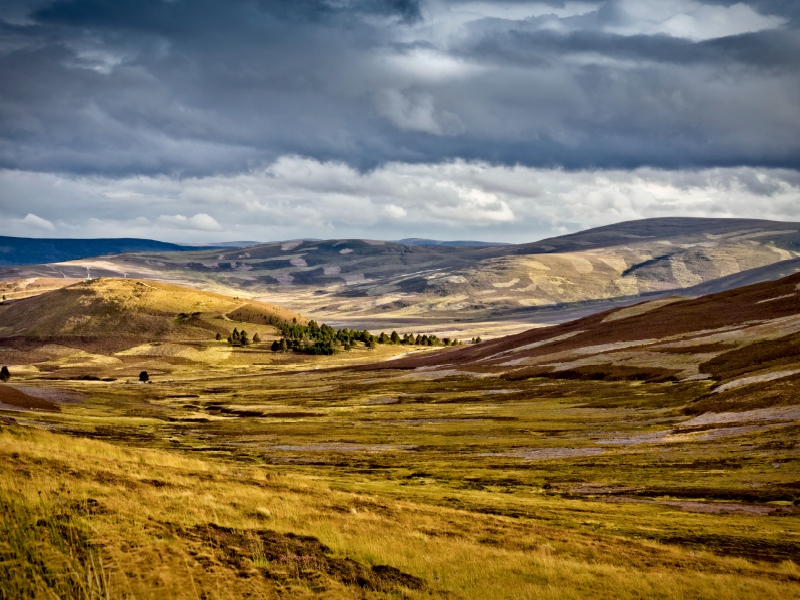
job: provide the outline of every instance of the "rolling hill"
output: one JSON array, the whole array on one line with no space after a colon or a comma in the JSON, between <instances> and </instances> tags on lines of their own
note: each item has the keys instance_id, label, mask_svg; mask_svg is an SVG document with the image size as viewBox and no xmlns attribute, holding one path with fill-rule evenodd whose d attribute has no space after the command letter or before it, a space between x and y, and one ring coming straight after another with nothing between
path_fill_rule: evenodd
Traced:
<instances>
[{"instance_id":1,"label":"rolling hill","mask_svg":"<svg viewBox=\"0 0 800 600\"><path fill-rule=\"evenodd\" d=\"M371 365L363 369L421 369L443 375L451 374L496 375L508 380L538 378L599 381L712 382L712 391L687 409L694 412L757 409L774 406L796 404L800 385L800 274L794 274L777 281L765 282L696 298L669 297L603 312L553 327L536 329L486 342L428 355L406 357L387 364Z\"/></svg>"},{"instance_id":2,"label":"rolling hill","mask_svg":"<svg viewBox=\"0 0 800 600\"><path fill-rule=\"evenodd\" d=\"M303 321L300 315L265 303L243 300L168 284L127 279L103 279L81 282L35 296L6 303L0 307L0 340L6 343L15 338L68 341L72 344L78 344L83 340L106 340L113 345L131 345L142 340L209 340L218 332L227 336L234 324L227 324L232 318L238 321L266 324L273 315L285 320L297 319Z\"/></svg>"},{"instance_id":3,"label":"rolling hill","mask_svg":"<svg viewBox=\"0 0 800 600\"><path fill-rule=\"evenodd\" d=\"M101 259L87 259L58 264L58 272L65 277L103 276L126 276L181 284L231 295L245 295L294 309L328 323L371 329L402 327L433 331L457 322L477 323L475 333L501 333L500 322L507 331L521 331L533 324L558 322L641 299L661 297L682 289L685 294L700 295L784 276L800 269L800 223L737 219L660 218L626 222L526 244L491 246L425 246L370 240L302 240L258 245L240 249L195 250L190 252L134 252ZM53 277L53 266L3 269L3 278Z\"/></svg>"}]
</instances>

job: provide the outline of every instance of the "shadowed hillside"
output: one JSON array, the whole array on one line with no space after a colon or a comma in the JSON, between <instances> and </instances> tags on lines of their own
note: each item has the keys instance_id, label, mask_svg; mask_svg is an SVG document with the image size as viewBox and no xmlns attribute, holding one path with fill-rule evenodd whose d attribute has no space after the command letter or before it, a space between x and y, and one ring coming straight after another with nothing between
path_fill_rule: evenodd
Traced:
<instances>
[{"instance_id":1,"label":"shadowed hillside","mask_svg":"<svg viewBox=\"0 0 800 600\"><path fill-rule=\"evenodd\" d=\"M600 313L553 327L536 329L474 345L423 356L402 358L387 365L371 365L363 369L418 369L458 373L494 373L512 381L535 377L598 381L638 381L665 382L712 381L714 386L714 401L728 409L741 405L753 408L795 403L800 382L800 273L777 281L761 283L697 298L669 297ZM780 382L783 392L764 393L767 382ZM705 399L701 405L708 411L711 400Z\"/></svg>"},{"instance_id":2,"label":"shadowed hillside","mask_svg":"<svg viewBox=\"0 0 800 600\"><path fill-rule=\"evenodd\" d=\"M24 265L61 262L114 253L158 251L166 252L197 249L195 247L185 246L153 240L132 238L64 239L23 238L0 236L0 265ZM205 248L215 247L210 245Z\"/></svg>"}]
</instances>

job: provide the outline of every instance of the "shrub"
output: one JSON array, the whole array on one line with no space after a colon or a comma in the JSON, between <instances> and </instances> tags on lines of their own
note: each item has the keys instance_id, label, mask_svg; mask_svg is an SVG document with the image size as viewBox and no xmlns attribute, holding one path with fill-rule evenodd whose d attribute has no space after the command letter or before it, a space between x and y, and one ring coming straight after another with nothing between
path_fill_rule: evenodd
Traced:
<instances>
[{"instance_id":1,"label":"shrub","mask_svg":"<svg viewBox=\"0 0 800 600\"><path fill-rule=\"evenodd\" d=\"M149 380L149 376L146 370L139 373L139 381L142 382L148 382Z\"/></svg>"}]
</instances>

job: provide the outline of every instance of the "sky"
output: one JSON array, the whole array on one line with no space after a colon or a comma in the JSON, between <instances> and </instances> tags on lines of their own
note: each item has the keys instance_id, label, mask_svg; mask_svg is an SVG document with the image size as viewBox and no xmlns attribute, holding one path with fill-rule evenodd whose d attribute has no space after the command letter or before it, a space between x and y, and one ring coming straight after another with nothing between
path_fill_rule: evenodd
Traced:
<instances>
[{"instance_id":1,"label":"sky","mask_svg":"<svg viewBox=\"0 0 800 600\"><path fill-rule=\"evenodd\" d=\"M43 237L142 237L179 242L363 237L381 239L412 237L522 242L631 219L665 216L750 217L800 221L800 3L795 0L588 0L584 1L300 0L4 0L0 5L0 235Z\"/></svg>"}]
</instances>

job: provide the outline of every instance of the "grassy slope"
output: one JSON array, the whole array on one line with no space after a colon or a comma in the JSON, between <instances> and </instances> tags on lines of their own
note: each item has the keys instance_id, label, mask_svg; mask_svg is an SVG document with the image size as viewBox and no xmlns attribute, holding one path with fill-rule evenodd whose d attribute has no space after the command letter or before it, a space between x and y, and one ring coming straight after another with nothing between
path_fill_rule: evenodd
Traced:
<instances>
[{"instance_id":1,"label":"grassy slope","mask_svg":"<svg viewBox=\"0 0 800 600\"><path fill-rule=\"evenodd\" d=\"M522 392L475 404L482 393L497 388L497 382L468 380L442 383L386 379L368 384L360 378L319 374L276 380L257 379L218 391L201 379L175 387L107 387L99 397L70 408L70 416L31 415L36 422L70 432L70 436L41 432L23 416L0 435L1 481L6 494L3 528L16 528L22 540L42 540L32 549L56 570L58 562L51 554L66 531L81 562L62 568L77 580L101 563L109 596L164 597L271 597L279 590L288 597L401 597L550 598L577 597L797 597L800 571L785 559L797 552L798 516L719 515L685 511L650 499L732 500L778 510L792 480L793 451L775 443L789 438L768 431L749 437L758 447L745 455L736 443L681 443L677 453L650 447L614 449L597 456L530 461L512 454L521 447L553 448L586 446L588 433L602 429L607 435L660 429L647 421L672 416L686 397L662 386L630 388L628 384L546 387L537 382L522 384ZM377 579L372 584L351 580L326 559L348 558L372 572L371 565L388 565L424 581L425 591ZM332 550L322 554L311 542L299 547L271 533L315 536ZM273 417L215 416L222 405L261 411ZM27 584L16 569L0 585L43 589L43 583ZM410 394L408 402L392 405L364 404L372 398ZM379 450L385 443L417 445L416 452ZM645 502L598 502L632 495ZM575 410L576 401L605 408ZM636 393L635 405L622 398ZM5 545L6 560L16 555ZM88 441L83 436L115 441Z\"/></svg>"},{"instance_id":2,"label":"grassy slope","mask_svg":"<svg viewBox=\"0 0 800 600\"><path fill-rule=\"evenodd\" d=\"M298 314L267 304L242 300L208 292L203 292L169 284L125 279L111 279L105 278L76 284L34 297L16 301L0 308L0 333L3 337L22 336L43 338L69 336L108 336L141 338L153 340L176 339L205 339L224 329L208 320L235 312L239 320L265 323L271 314L287 320L294 318L302 319Z\"/></svg>"},{"instance_id":3,"label":"grassy slope","mask_svg":"<svg viewBox=\"0 0 800 600\"><path fill-rule=\"evenodd\" d=\"M199 355L225 347L226 361L176 363L157 351L180 346L179 341L112 355L90 367L99 376L148 368L156 381L151 385L47 378L24 363L11 369L19 393L39 395L62 410L11 410L1 406L0 439L0 596L236 598L240 597L421 598L800 598L800 468L797 375L716 393L714 387L757 373L787 369L797 361L796 336L785 331L798 308L792 279L703 299L631 307L567 326L439 354L413 363L443 368L409 371L400 359L368 371L333 369L377 356L365 350L321 358L276 355L257 348L233 349L214 341L184 343ZM660 340L659 361L702 361L709 378L684 382L532 377L507 372L533 365L475 367L476 353L484 357L574 331L584 332L562 340L561 360L570 361L582 346L661 335L687 335L687 339ZM626 351L625 365L641 368L641 348L582 355L586 360L615 361ZM166 288L158 306L186 312L185 301ZM519 358L538 360L542 345L519 351ZM10 390L2 396L23 406L26 400ZM90 368L72 365L55 371L76 374ZM382 358L403 349L379 347Z\"/></svg>"},{"instance_id":4,"label":"grassy slope","mask_svg":"<svg viewBox=\"0 0 800 600\"><path fill-rule=\"evenodd\" d=\"M550 328L536 329L513 336L492 340L477 346L467 346L435 355L403 358L392 364L396 368L436 368L497 373L514 380L535 376L605 380L616 379L628 380L687 379L712 380L722 386L744 377L779 372L790 378L800 366L800 322L800 275L795 274L773 282L766 282L692 299L670 298L605 312Z\"/></svg>"}]
</instances>

